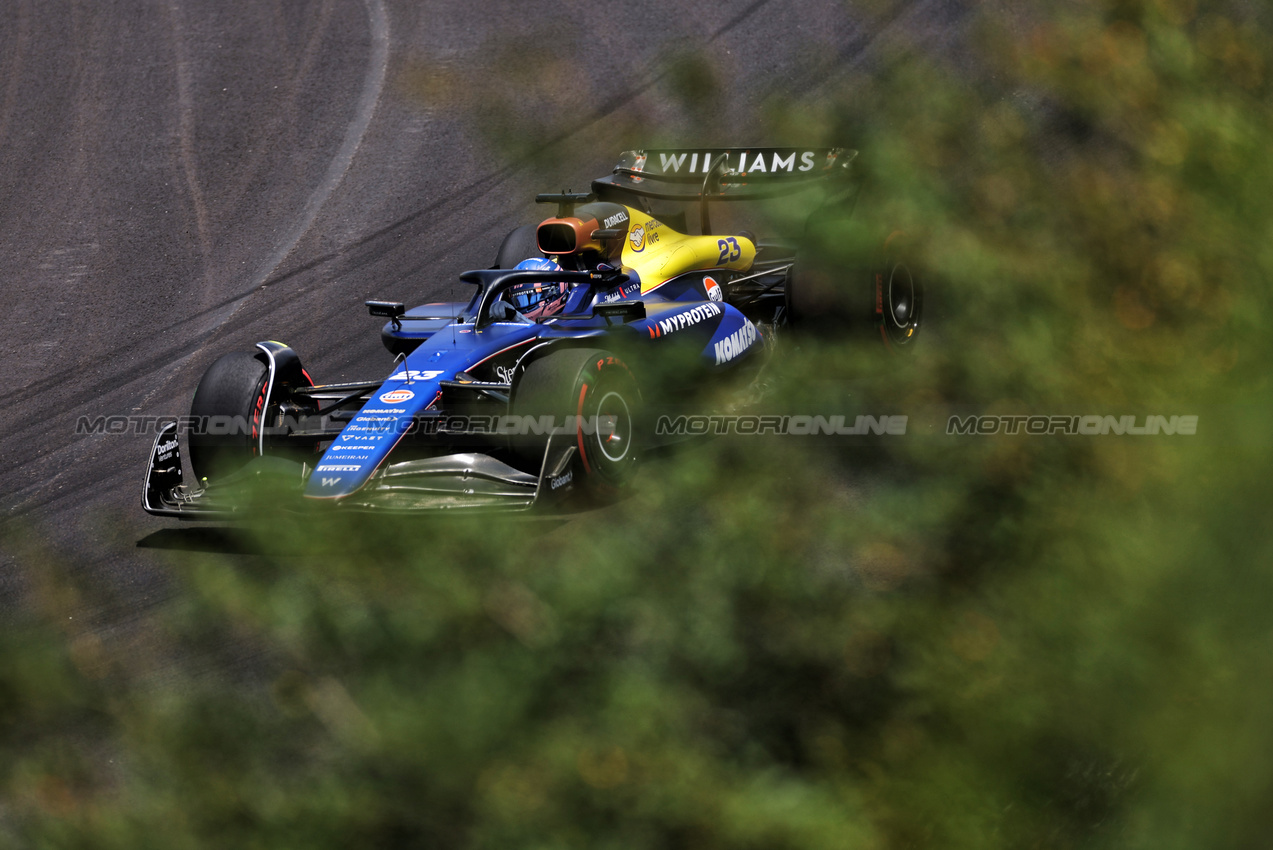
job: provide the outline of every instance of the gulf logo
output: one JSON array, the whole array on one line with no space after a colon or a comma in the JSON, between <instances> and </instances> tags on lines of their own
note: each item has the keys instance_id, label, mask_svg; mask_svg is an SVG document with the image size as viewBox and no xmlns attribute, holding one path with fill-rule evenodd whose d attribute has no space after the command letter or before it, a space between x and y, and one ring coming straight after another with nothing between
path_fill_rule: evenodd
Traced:
<instances>
[{"instance_id":1,"label":"gulf logo","mask_svg":"<svg viewBox=\"0 0 1273 850\"><path fill-rule=\"evenodd\" d=\"M381 394L379 400L386 404L395 404L407 401L415 397L414 391L406 389L397 389Z\"/></svg>"},{"instance_id":2,"label":"gulf logo","mask_svg":"<svg viewBox=\"0 0 1273 850\"><path fill-rule=\"evenodd\" d=\"M710 300L719 302L723 300L723 295L720 287L713 277L707 276L703 280L707 296Z\"/></svg>"}]
</instances>

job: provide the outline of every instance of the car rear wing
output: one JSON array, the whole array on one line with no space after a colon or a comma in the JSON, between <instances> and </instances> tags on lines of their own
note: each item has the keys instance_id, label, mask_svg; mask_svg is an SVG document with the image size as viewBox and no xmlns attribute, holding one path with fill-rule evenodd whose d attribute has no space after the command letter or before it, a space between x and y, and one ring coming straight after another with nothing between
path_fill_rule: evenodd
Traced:
<instances>
[{"instance_id":1,"label":"car rear wing","mask_svg":"<svg viewBox=\"0 0 1273 850\"><path fill-rule=\"evenodd\" d=\"M850 180L853 176L852 165L858 151L845 148L738 148L633 150L622 153L612 175L593 181L593 190L600 197L614 190L662 200L695 201L706 197L723 200L754 200L793 192L831 181Z\"/></svg>"},{"instance_id":2,"label":"car rear wing","mask_svg":"<svg viewBox=\"0 0 1273 850\"><path fill-rule=\"evenodd\" d=\"M709 201L748 201L765 199L822 186L835 198L845 198L855 194L857 184L854 164L858 151L847 148L764 147L760 148L661 149L624 151L611 175L593 181L592 190L599 199L621 202L633 197L682 202L699 202L703 233L710 232Z\"/></svg>"}]
</instances>

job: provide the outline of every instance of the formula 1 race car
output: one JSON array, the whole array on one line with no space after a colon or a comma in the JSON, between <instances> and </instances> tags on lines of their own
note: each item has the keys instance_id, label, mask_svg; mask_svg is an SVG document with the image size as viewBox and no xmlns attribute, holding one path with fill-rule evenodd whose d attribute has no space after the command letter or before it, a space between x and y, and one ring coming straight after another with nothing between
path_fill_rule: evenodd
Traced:
<instances>
[{"instance_id":1,"label":"formula 1 race car","mask_svg":"<svg viewBox=\"0 0 1273 850\"><path fill-rule=\"evenodd\" d=\"M256 477L270 472L295 483L299 502L362 509L527 508L579 489L604 498L629 484L641 452L664 439L650 429L651 411L724 382L745 386L762 366L777 332L834 314L837 302L893 349L911 346L920 323L923 287L908 265L886 252L864 275L830 284L845 297L828 301L826 276L804 283L793 244L712 229L709 206L716 201L754 200L816 187L826 204L853 204L859 187L851 149L757 149L625 151L611 175L593 182L589 193L540 194L536 201L557 205L554 217L515 230L503 240L493 269L464 272L459 279L476 289L468 302L434 303L408 309L399 302L368 301L371 315L386 318L381 339L397 360L387 378L316 386L291 347L263 341L253 351L226 354L210 366L196 389L189 418L165 424L155 440L143 487L142 506L151 514L199 519L231 516L243 509L237 495ZM178 431L185 431L195 486L185 484ZM698 206L698 234L690 234L686 213Z\"/></svg>"}]
</instances>

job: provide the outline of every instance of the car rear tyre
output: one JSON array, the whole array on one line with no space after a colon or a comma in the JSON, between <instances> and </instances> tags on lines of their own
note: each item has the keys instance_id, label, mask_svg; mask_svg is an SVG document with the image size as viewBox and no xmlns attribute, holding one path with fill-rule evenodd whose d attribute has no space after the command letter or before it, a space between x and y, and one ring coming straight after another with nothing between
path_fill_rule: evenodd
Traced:
<instances>
[{"instance_id":1,"label":"car rear tyre","mask_svg":"<svg viewBox=\"0 0 1273 850\"><path fill-rule=\"evenodd\" d=\"M893 351L910 351L919 329L923 310L923 286L922 277L912 262L906 236L899 231L894 233L886 240L882 254L882 262L878 263L872 273L875 319L885 346Z\"/></svg>"},{"instance_id":2,"label":"car rear tyre","mask_svg":"<svg viewBox=\"0 0 1273 850\"><path fill-rule=\"evenodd\" d=\"M545 256L539 249L537 239L537 229L535 225L523 225L510 232L503 241L497 254L495 268L502 269L513 269L524 260L532 258L541 258Z\"/></svg>"},{"instance_id":3,"label":"car rear tyre","mask_svg":"<svg viewBox=\"0 0 1273 850\"><path fill-rule=\"evenodd\" d=\"M923 274L914 263L907 238L900 230L887 238L875 257L861 268L840 272L815 267L799 259L790 274L786 286L786 307L791 324L798 329L818 333L866 332L879 337L889 351L900 352L912 350L922 321L924 295Z\"/></svg>"},{"instance_id":4,"label":"car rear tyre","mask_svg":"<svg viewBox=\"0 0 1273 850\"><path fill-rule=\"evenodd\" d=\"M598 496L613 496L626 487L636 470L639 452L638 425L641 399L636 382L626 364L609 352L592 349L563 349L548 354L530 363L515 386L511 403L514 414L536 418L551 416L556 426L569 425L568 433L555 439L568 439L577 448L575 464L576 474L582 476L588 490ZM547 438L530 435L519 439L514 449L530 464L541 464Z\"/></svg>"}]
</instances>

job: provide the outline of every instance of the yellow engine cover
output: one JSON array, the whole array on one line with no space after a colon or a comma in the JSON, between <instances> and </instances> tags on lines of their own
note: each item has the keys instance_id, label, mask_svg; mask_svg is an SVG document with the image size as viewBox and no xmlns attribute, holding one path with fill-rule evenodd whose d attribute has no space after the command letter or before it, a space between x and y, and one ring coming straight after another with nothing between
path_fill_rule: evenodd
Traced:
<instances>
[{"instance_id":1,"label":"yellow engine cover","mask_svg":"<svg viewBox=\"0 0 1273 850\"><path fill-rule=\"evenodd\" d=\"M755 260L756 249L752 241L742 236L694 236L680 233L638 210L628 207L630 218L627 236L621 255L621 264L636 271L641 281L641 293L648 292L671 278L688 271L717 268L747 271Z\"/></svg>"}]
</instances>

